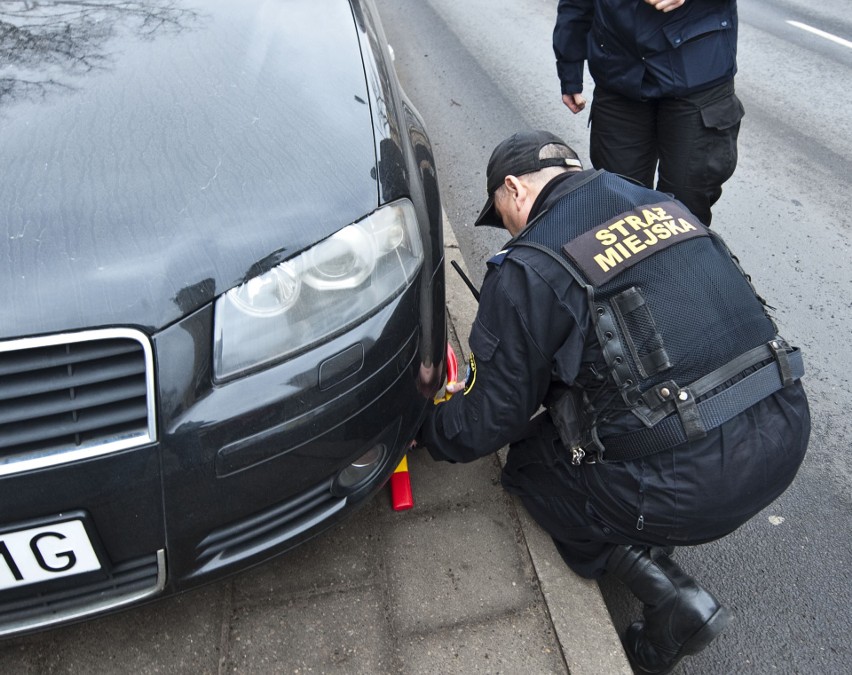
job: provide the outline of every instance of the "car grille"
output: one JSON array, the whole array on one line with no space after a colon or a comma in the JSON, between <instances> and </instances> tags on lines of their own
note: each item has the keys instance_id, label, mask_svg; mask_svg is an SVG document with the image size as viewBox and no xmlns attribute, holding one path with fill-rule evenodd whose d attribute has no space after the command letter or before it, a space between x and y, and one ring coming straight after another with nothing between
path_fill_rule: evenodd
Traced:
<instances>
[{"instance_id":1,"label":"car grille","mask_svg":"<svg viewBox=\"0 0 852 675\"><path fill-rule=\"evenodd\" d=\"M326 481L295 498L225 527L212 531L197 547L198 560L202 562L201 571L205 572L266 550L282 543L313 527L344 507L347 499L333 496L331 492L331 481Z\"/></svg>"},{"instance_id":2,"label":"car grille","mask_svg":"<svg viewBox=\"0 0 852 675\"><path fill-rule=\"evenodd\" d=\"M150 343L144 334L130 329L112 329L40 338L31 338L0 343L0 476L82 459L149 443L155 440L153 365Z\"/></svg>"},{"instance_id":3,"label":"car grille","mask_svg":"<svg viewBox=\"0 0 852 675\"><path fill-rule=\"evenodd\" d=\"M161 592L165 586L166 580L165 552L161 550L155 553L114 566L108 576L89 583L58 591L30 594L21 599L0 602L0 637L7 637L71 621L133 603Z\"/></svg>"}]
</instances>

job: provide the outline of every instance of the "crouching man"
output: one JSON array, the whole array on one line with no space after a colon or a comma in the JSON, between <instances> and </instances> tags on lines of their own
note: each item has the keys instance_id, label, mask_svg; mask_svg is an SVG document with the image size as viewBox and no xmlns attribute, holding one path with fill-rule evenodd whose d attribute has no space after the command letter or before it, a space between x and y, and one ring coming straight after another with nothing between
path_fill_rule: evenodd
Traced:
<instances>
[{"instance_id":1,"label":"crouching man","mask_svg":"<svg viewBox=\"0 0 852 675\"><path fill-rule=\"evenodd\" d=\"M668 672L683 656L700 651L722 631L730 618L727 610L667 555L673 546L702 544L729 534L778 497L791 483L805 454L810 431L808 403L800 381L803 371L801 353L784 342L762 301L721 239L670 196L635 184L605 171L583 170L575 152L555 135L543 131L518 133L496 146L487 167L487 201L475 224L504 227L513 238L489 263L470 339L470 371L463 390L430 412L417 438L438 461L466 462L510 446L502 481L508 491L518 495L534 519L548 532L566 563L579 575L594 579L606 573L619 577L644 605L643 618L628 628L623 644L635 668L646 673Z\"/></svg>"}]
</instances>

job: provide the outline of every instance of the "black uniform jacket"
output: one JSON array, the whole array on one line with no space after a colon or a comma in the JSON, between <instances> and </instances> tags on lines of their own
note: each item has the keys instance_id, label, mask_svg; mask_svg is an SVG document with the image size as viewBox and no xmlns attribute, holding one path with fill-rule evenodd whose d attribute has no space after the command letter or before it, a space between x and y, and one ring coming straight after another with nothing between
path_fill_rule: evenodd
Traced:
<instances>
[{"instance_id":1,"label":"black uniform jacket","mask_svg":"<svg viewBox=\"0 0 852 675\"><path fill-rule=\"evenodd\" d=\"M513 248L509 246L490 261L481 291L480 305L469 339L472 367L466 390L430 411L417 439L435 459L466 463L515 442L511 452L536 453L534 443L516 443L528 435L529 420L539 410L552 384L572 385L582 369L593 366L605 373L604 363L592 325L586 294L561 265L545 253L526 247ZM641 528L643 540L698 544L727 534L777 497L790 484L805 453L810 426L807 401L799 382L764 400L692 444L684 444L633 462L583 464L574 467L567 461L551 468L554 480L566 490L580 491L588 495L587 512L631 540ZM546 186L533 207L530 222L589 174L562 174ZM627 412L600 431L603 437L641 428L640 421Z\"/></svg>"},{"instance_id":2,"label":"black uniform jacket","mask_svg":"<svg viewBox=\"0 0 852 675\"><path fill-rule=\"evenodd\" d=\"M560 0L556 25L553 34L553 45L563 93L579 93L583 87L583 62L588 59L589 69L597 84L634 99L682 96L715 86L731 79L736 71L737 13L735 0L688 0L681 6L669 12L660 11L641 0Z\"/></svg>"}]
</instances>

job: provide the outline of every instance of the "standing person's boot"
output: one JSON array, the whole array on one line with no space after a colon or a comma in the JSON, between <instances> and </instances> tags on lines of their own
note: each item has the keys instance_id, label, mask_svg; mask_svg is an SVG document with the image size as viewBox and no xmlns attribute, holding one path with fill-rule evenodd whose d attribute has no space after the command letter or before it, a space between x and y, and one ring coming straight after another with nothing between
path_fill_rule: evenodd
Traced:
<instances>
[{"instance_id":1,"label":"standing person's boot","mask_svg":"<svg viewBox=\"0 0 852 675\"><path fill-rule=\"evenodd\" d=\"M644 619L629 626L624 639L625 650L632 663L641 673L668 673L683 656L699 652L721 633L730 619L730 614L715 598L660 550L655 550L653 558L646 547L620 545L616 547L607 561L607 571L621 580L644 605Z\"/></svg>"}]
</instances>

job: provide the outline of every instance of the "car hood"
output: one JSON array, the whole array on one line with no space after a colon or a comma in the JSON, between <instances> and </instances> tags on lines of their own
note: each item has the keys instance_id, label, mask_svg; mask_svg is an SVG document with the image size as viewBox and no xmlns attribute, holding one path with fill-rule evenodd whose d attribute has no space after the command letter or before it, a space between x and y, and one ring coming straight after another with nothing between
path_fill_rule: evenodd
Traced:
<instances>
[{"instance_id":1,"label":"car hood","mask_svg":"<svg viewBox=\"0 0 852 675\"><path fill-rule=\"evenodd\" d=\"M0 339L108 325L136 325L153 332L210 301L217 295L302 250L376 208L378 200L373 127L356 23L347 2L324 2L321 11L314 0L257 0L188 2L157 0L150 2L80 3L15 3L15 13L0 8L0 45L6 64L0 67L0 214L3 236L0 245Z\"/></svg>"}]
</instances>

